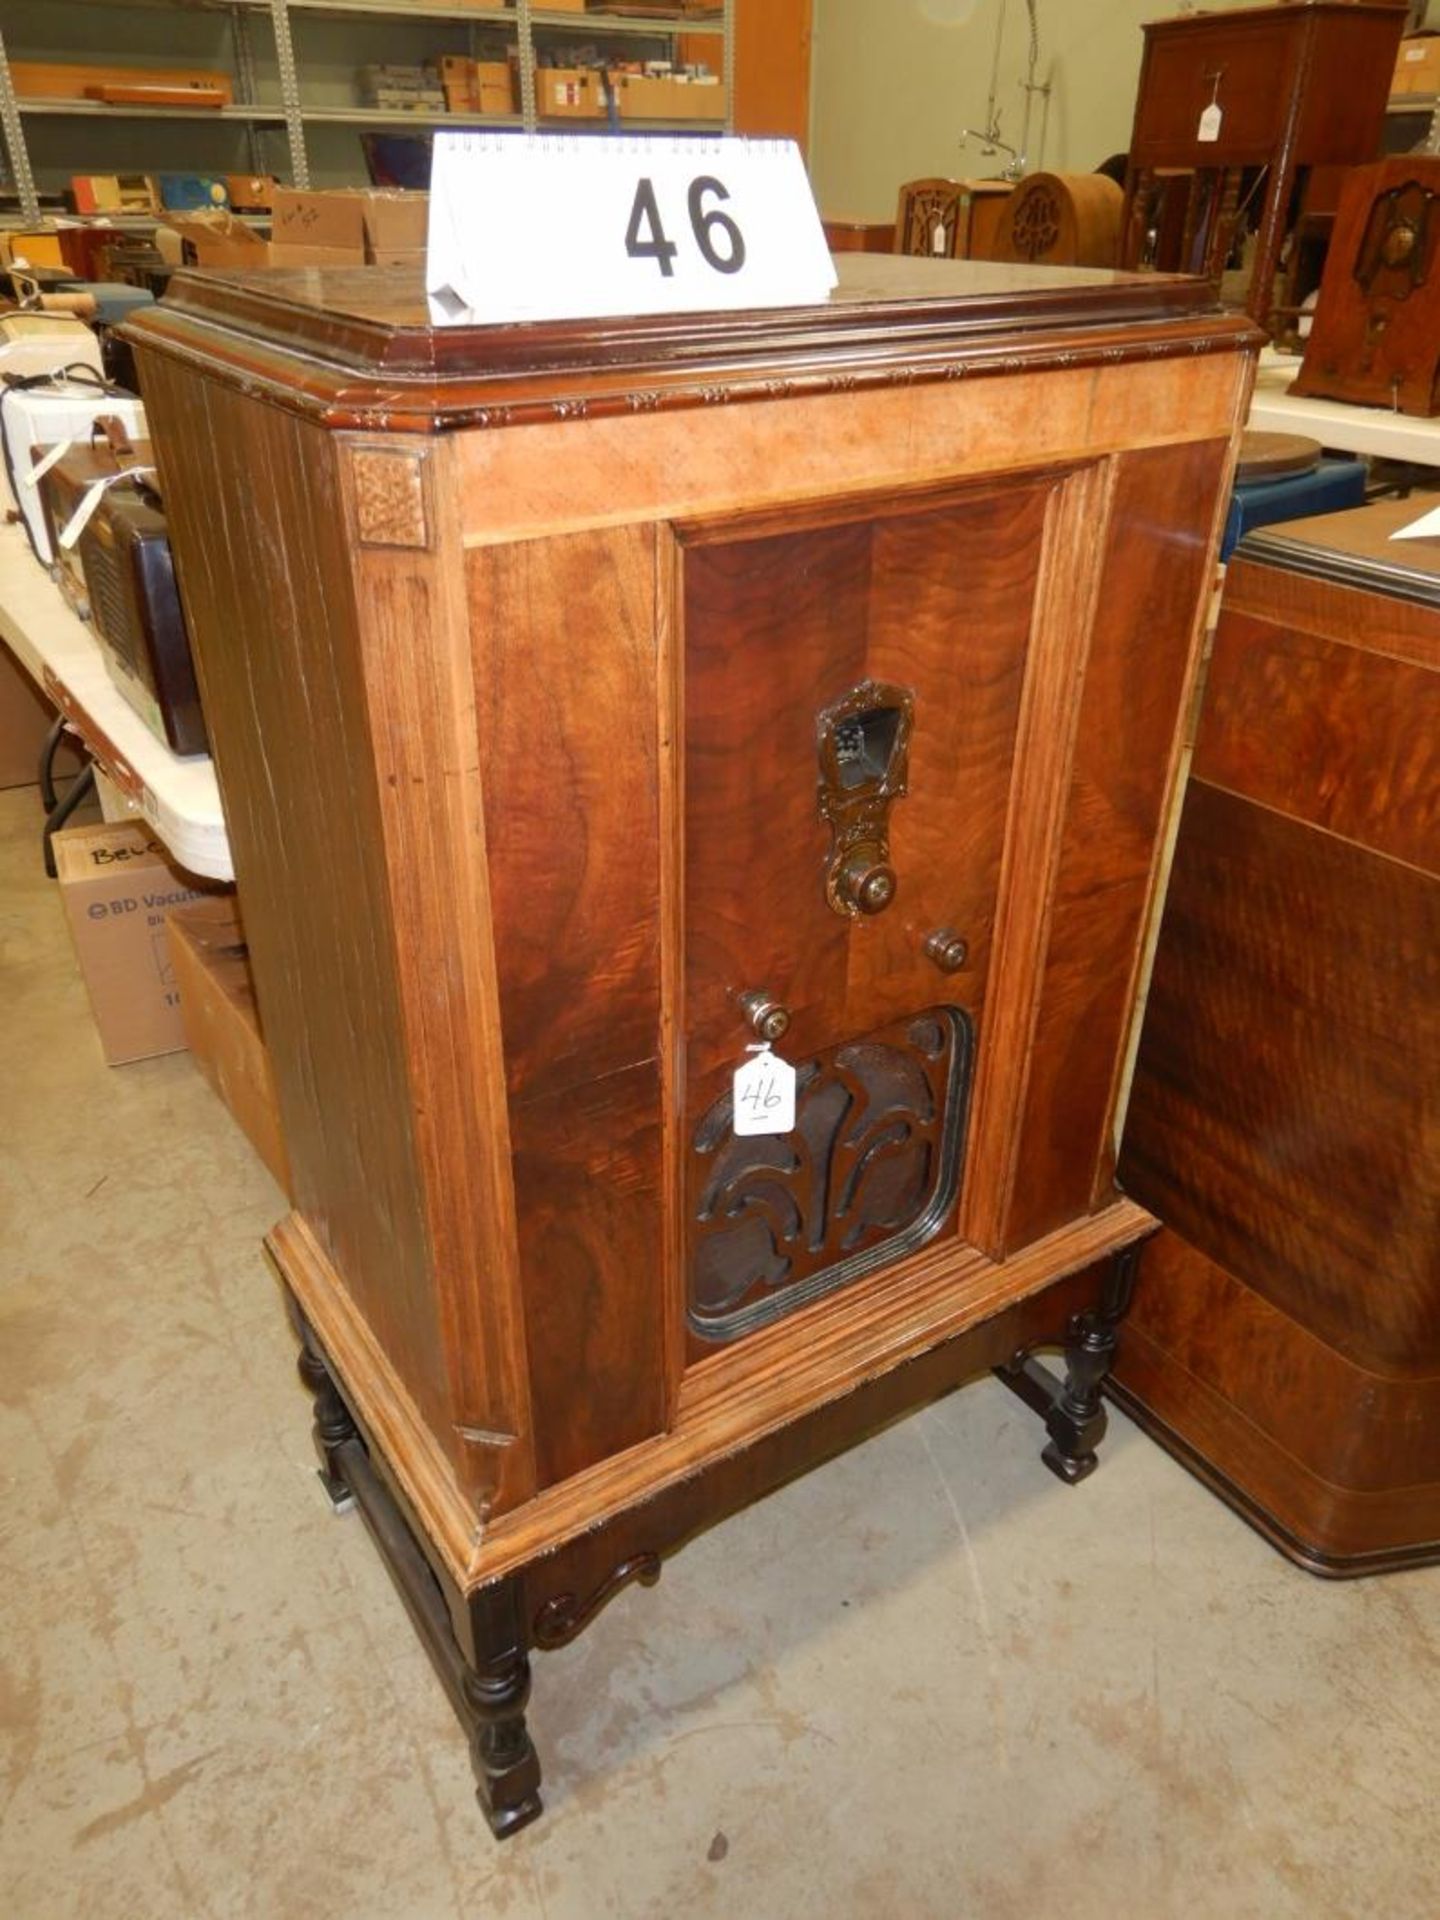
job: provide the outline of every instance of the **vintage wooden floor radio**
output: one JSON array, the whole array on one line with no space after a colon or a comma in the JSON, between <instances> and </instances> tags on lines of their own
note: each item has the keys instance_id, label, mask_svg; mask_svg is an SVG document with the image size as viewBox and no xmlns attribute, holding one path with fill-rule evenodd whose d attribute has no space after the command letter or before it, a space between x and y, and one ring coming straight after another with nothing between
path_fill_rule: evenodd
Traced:
<instances>
[{"instance_id":1,"label":"vintage wooden floor radio","mask_svg":"<svg viewBox=\"0 0 1440 1920\"><path fill-rule=\"evenodd\" d=\"M1193 281L849 255L830 303L794 311L431 331L416 278L359 271L182 276L132 330L170 513L293 1171L294 1208L270 1243L300 1318L327 1487L358 1497L471 1735L483 1807L500 1835L539 1812L539 1767L525 1721L532 1649L558 1646L694 1531L977 1370L1000 1366L1045 1418L1054 1470L1082 1478L1103 1424L1098 1395L1148 1216L1113 1187L1114 1134L1217 530L1258 334ZM755 1137L736 1124L734 1070L764 1042L796 1072L794 1129Z\"/></svg>"}]
</instances>

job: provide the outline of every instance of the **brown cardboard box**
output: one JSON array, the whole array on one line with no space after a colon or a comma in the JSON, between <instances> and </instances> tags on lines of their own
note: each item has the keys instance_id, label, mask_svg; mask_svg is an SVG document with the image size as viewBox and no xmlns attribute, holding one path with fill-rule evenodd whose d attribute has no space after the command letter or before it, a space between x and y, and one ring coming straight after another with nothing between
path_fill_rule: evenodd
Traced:
<instances>
[{"instance_id":1,"label":"brown cardboard box","mask_svg":"<svg viewBox=\"0 0 1440 1920\"><path fill-rule=\"evenodd\" d=\"M247 174L224 174L223 178L227 191L230 207L237 212L269 213L278 182L272 176Z\"/></svg>"},{"instance_id":2,"label":"brown cardboard box","mask_svg":"<svg viewBox=\"0 0 1440 1920\"><path fill-rule=\"evenodd\" d=\"M303 265L364 264L366 259L363 194L358 192L302 190L282 187L276 191L272 208L271 254L274 265Z\"/></svg>"},{"instance_id":3,"label":"brown cardboard box","mask_svg":"<svg viewBox=\"0 0 1440 1920\"><path fill-rule=\"evenodd\" d=\"M673 77L655 77L621 74L615 80L621 118L685 119L720 121L725 118L727 89L719 82L701 82Z\"/></svg>"},{"instance_id":4,"label":"brown cardboard box","mask_svg":"<svg viewBox=\"0 0 1440 1920\"><path fill-rule=\"evenodd\" d=\"M166 913L210 889L173 865L163 847L141 822L68 828L53 836L60 894L106 1060L112 1065L183 1049L186 1044L165 930Z\"/></svg>"},{"instance_id":5,"label":"brown cardboard box","mask_svg":"<svg viewBox=\"0 0 1440 1920\"><path fill-rule=\"evenodd\" d=\"M168 916L169 940L185 1038L200 1070L229 1110L281 1187L288 1190L289 1168L281 1129L270 1058L263 1038L244 938L233 895L215 895L181 906Z\"/></svg>"},{"instance_id":6,"label":"brown cardboard box","mask_svg":"<svg viewBox=\"0 0 1440 1920\"><path fill-rule=\"evenodd\" d=\"M312 264L321 265L398 264L423 257L429 196L423 193L376 189L311 191L277 187L273 203L270 263L279 266Z\"/></svg>"},{"instance_id":7,"label":"brown cardboard box","mask_svg":"<svg viewBox=\"0 0 1440 1920\"><path fill-rule=\"evenodd\" d=\"M568 68L537 68L535 74L536 108L538 115L552 117L597 117L603 113L603 95L597 75L589 70Z\"/></svg>"},{"instance_id":8,"label":"brown cardboard box","mask_svg":"<svg viewBox=\"0 0 1440 1920\"><path fill-rule=\"evenodd\" d=\"M1392 89L1394 94L1440 94L1440 35L1433 34L1406 38L1400 43Z\"/></svg>"},{"instance_id":9,"label":"brown cardboard box","mask_svg":"<svg viewBox=\"0 0 1440 1920\"><path fill-rule=\"evenodd\" d=\"M157 229L157 247L166 228L180 237L183 263L202 267L256 269L272 264L270 246L254 229L226 209L167 214L163 228Z\"/></svg>"}]
</instances>

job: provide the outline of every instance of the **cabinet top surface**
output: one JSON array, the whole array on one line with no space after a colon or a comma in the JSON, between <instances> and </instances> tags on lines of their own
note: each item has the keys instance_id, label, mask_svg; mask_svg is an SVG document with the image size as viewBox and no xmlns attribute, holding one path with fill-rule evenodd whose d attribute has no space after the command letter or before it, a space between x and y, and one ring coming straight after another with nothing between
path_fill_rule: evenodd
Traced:
<instances>
[{"instance_id":1,"label":"cabinet top surface","mask_svg":"<svg viewBox=\"0 0 1440 1920\"><path fill-rule=\"evenodd\" d=\"M1394 597L1415 600L1440 609L1440 536L1396 541L1394 532L1416 521L1433 503L1432 495L1378 502L1345 512L1319 515L1260 530L1246 537L1236 553L1236 561L1251 561Z\"/></svg>"},{"instance_id":2,"label":"cabinet top surface","mask_svg":"<svg viewBox=\"0 0 1440 1920\"><path fill-rule=\"evenodd\" d=\"M1408 0L1282 0L1281 4L1268 0L1264 4L1177 15L1143 23L1142 30L1145 35L1192 31L1205 28L1220 30L1235 28L1243 30L1261 22L1296 24L1316 15L1344 15L1352 18L1358 14L1377 14L1391 18L1404 11Z\"/></svg>"},{"instance_id":3,"label":"cabinet top surface","mask_svg":"<svg viewBox=\"0 0 1440 1920\"><path fill-rule=\"evenodd\" d=\"M837 257L839 285L826 303L796 308L441 328L429 325L420 274L411 269L305 267L254 272L185 272L176 276L163 301L126 328L138 343L271 388L271 395L341 425L383 425L392 432L447 425L509 423L477 418L477 409L554 407L581 390L590 399L640 406L680 404L676 389L688 383L692 399L757 397L854 381L905 380L989 364L989 370L1010 371L1014 357L1082 360L1234 349L1254 343L1247 321L1222 312L1208 283L1191 277L854 254Z\"/></svg>"}]
</instances>

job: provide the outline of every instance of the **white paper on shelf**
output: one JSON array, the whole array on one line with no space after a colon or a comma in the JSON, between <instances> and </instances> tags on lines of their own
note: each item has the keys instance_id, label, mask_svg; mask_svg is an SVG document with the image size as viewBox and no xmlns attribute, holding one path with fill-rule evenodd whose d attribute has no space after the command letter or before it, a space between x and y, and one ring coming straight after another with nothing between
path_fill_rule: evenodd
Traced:
<instances>
[{"instance_id":1,"label":"white paper on shelf","mask_svg":"<svg viewBox=\"0 0 1440 1920\"><path fill-rule=\"evenodd\" d=\"M1440 537L1440 508L1436 508L1424 514L1418 519L1396 530L1390 535L1390 539L1405 539L1431 537Z\"/></svg>"}]
</instances>

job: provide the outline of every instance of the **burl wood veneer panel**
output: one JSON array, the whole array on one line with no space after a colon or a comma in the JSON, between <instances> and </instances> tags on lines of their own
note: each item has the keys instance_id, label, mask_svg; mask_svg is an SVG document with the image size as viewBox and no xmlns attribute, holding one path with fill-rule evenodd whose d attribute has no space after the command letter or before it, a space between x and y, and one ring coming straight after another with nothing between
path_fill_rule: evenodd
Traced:
<instances>
[{"instance_id":1,"label":"burl wood veneer panel","mask_svg":"<svg viewBox=\"0 0 1440 1920\"><path fill-rule=\"evenodd\" d=\"M778 994L794 1016L786 1047L801 1056L939 998L977 1013L983 1001L1017 720L1048 485L976 491L909 511L876 503L833 525L682 530L685 652L685 942L691 1114L704 1110L747 1037L734 995L756 987ZM866 678L913 691L915 711L907 794L891 808L895 902L872 919L845 920L827 905L823 882L831 834L817 810L816 715ZM946 924L963 934L971 952L963 972L942 977L920 951L925 933Z\"/></svg>"},{"instance_id":2,"label":"burl wood veneer panel","mask_svg":"<svg viewBox=\"0 0 1440 1920\"><path fill-rule=\"evenodd\" d=\"M1423 873L1194 780L1187 796L1128 1119L1121 1170L1127 1192L1362 1370L1411 1380L1440 1372L1440 1288L1436 1279L1440 1187L1434 1062L1440 1059L1440 888Z\"/></svg>"},{"instance_id":3,"label":"burl wood veneer panel","mask_svg":"<svg viewBox=\"0 0 1440 1920\"><path fill-rule=\"evenodd\" d=\"M292 1159L294 1202L409 1391L440 1433L450 1433L450 1407L432 1289L381 818L341 485L332 436L288 413L251 404L239 391L201 380L142 348L143 375L235 866L244 890L247 935L261 991L283 1129Z\"/></svg>"},{"instance_id":4,"label":"burl wood veneer panel","mask_svg":"<svg viewBox=\"0 0 1440 1920\"><path fill-rule=\"evenodd\" d=\"M1117 1070L1133 1005L1136 971L1148 919L1158 835L1175 779L1175 744L1182 703L1189 687L1222 468L1222 448L1202 441L1185 448L1145 450L1120 458L1111 501L1111 535L1103 566L1076 734L1059 863L1006 1239L1010 1247L1024 1244L1107 1198L1111 1189L1109 1140Z\"/></svg>"},{"instance_id":5,"label":"burl wood veneer panel","mask_svg":"<svg viewBox=\"0 0 1440 1920\"><path fill-rule=\"evenodd\" d=\"M1291 816L1433 873L1440 872L1440 672L1228 609L1216 637L1209 692L1196 745L1195 774Z\"/></svg>"}]
</instances>

